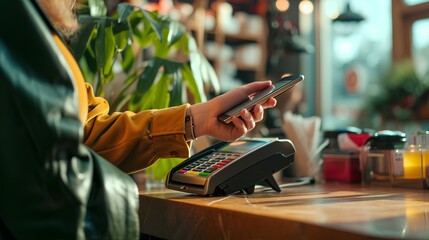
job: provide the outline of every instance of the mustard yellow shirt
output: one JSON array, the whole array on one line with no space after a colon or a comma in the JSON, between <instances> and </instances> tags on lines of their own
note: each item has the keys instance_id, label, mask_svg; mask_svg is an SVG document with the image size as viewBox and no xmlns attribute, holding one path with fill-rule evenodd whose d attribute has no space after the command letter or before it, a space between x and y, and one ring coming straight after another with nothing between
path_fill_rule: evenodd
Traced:
<instances>
[{"instance_id":1,"label":"mustard yellow shirt","mask_svg":"<svg viewBox=\"0 0 429 240\"><path fill-rule=\"evenodd\" d=\"M187 104L166 109L142 111L138 113L130 112L116 112L109 115L109 103L103 98L94 96L93 90L91 85L85 82L81 71L75 59L59 37L54 35L54 38L72 71L75 79L75 84L79 98L80 116L84 129L84 143L106 159L122 170L129 173L135 172L141 170L150 165L160 158L169 158L174 157L185 158L189 156L190 143L185 140L185 117Z\"/></svg>"}]
</instances>

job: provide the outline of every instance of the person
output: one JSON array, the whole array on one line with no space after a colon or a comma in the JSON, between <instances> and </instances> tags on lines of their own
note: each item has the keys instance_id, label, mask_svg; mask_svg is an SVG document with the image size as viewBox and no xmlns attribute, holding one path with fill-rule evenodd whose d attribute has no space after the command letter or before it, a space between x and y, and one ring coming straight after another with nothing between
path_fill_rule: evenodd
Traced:
<instances>
[{"instance_id":1,"label":"person","mask_svg":"<svg viewBox=\"0 0 429 240\"><path fill-rule=\"evenodd\" d=\"M239 87L205 102L193 105L185 104L176 107L138 112L118 112L109 114L109 105L105 99L94 96L91 85L85 83L77 63L61 37L74 33L78 26L73 10L75 0L30 0L16 0L8 3L8 7L1 8L0 17L2 28L0 32L0 102L2 111L7 114L0 118L1 133L0 144L0 238L12 238L25 239L30 238L76 239L93 238L138 239L138 198L136 185L128 174L141 170L163 157L188 157L192 140L207 135L223 141L233 141L243 136L254 128L256 123L264 118L264 109L276 106L276 100L271 98L261 105L256 105L252 113L245 109L227 125L217 120L217 116L255 93L271 85L270 81L255 82Z\"/></svg>"}]
</instances>

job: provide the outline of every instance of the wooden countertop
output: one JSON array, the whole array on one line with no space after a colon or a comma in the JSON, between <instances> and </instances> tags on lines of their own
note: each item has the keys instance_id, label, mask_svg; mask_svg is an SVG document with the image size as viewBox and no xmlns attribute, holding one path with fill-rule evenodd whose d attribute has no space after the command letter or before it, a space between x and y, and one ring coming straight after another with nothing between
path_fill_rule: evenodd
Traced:
<instances>
[{"instance_id":1,"label":"wooden countertop","mask_svg":"<svg viewBox=\"0 0 429 240\"><path fill-rule=\"evenodd\" d=\"M314 184L301 186L285 188L280 192L257 190L251 195L237 193L228 196L212 197L204 197L165 189L156 191L140 191L140 224L142 233L149 235L167 239L349 239L429 239L429 190L365 187L349 184Z\"/></svg>"}]
</instances>

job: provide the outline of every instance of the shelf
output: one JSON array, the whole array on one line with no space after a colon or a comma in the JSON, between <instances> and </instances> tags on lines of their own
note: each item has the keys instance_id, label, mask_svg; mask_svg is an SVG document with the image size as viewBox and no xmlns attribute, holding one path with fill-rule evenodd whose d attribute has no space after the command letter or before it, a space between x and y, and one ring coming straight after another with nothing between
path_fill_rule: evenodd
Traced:
<instances>
[{"instance_id":1,"label":"shelf","mask_svg":"<svg viewBox=\"0 0 429 240\"><path fill-rule=\"evenodd\" d=\"M231 21L222 20L226 24L236 24L234 25L227 25L223 28L220 18L221 14L219 9L208 9L208 5L204 6L198 3L193 5L200 8L195 9L195 14L184 23L188 30L193 32L196 38L200 48L213 65L218 76L227 64L234 64L236 69L242 71L254 71L254 79L244 79L247 81L265 80L265 71L267 51L267 40L268 34L265 16L265 12L258 12L258 14L250 12L247 13L235 8L231 13ZM209 6L219 6L223 4L230 4L234 8L236 4L240 4L240 8L247 4L248 9L255 6L255 1L257 2L258 9L266 9L260 6L266 6L266 0L255 0L251 3L246 1L233 2L222 0L215 0L216 3ZM239 48L247 44L255 44L259 47L257 52L254 48L245 53L245 58L241 57L242 61L237 61L236 54L241 54ZM208 43L208 39L216 45L215 50L211 44L208 51L207 49ZM222 47L227 45L234 49L225 51ZM207 19L210 30L206 29ZM248 61L250 55L254 61Z\"/></svg>"}]
</instances>

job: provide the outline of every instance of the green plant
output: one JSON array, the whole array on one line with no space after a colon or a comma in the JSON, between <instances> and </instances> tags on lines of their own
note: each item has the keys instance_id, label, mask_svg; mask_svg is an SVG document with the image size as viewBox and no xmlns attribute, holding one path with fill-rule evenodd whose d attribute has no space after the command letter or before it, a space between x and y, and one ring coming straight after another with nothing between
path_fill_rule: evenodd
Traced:
<instances>
[{"instance_id":1,"label":"green plant","mask_svg":"<svg viewBox=\"0 0 429 240\"><path fill-rule=\"evenodd\" d=\"M147 109L162 108L179 105L190 100L186 97L191 96L193 102L206 101L205 86L211 87L216 93L219 89L217 77L211 65L199 50L193 37L186 30L182 24L156 12L150 12L135 6L125 3L119 4L116 13L111 16L106 16L106 7L102 0L92 0L82 3L78 16L82 27L70 44L82 70L86 80L92 84L96 95L104 97L109 101L112 111L127 110L137 111ZM106 92L107 86L115 81L120 83ZM149 50L154 53L150 56L144 56Z\"/></svg>"},{"instance_id":2,"label":"green plant","mask_svg":"<svg viewBox=\"0 0 429 240\"><path fill-rule=\"evenodd\" d=\"M416 74L413 62L409 60L405 60L401 62L394 63L388 71L381 77L379 82L372 87L367 103L367 108L370 115L375 115L379 114L384 120L407 121L411 119L415 113L415 107L418 100L429 87L429 79L422 77L418 77Z\"/></svg>"},{"instance_id":3,"label":"green plant","mask_svg":"<svg viewBox=\"0 0 429 240\"><path fill-rule=\"evenodd\" d=\"M218 93L219 85L217 77L211 65L199 50L193 37L186 30L182 24L155 12L150 12L135 6L124 3L118 5L117 12L111 16L106 16L107 8L102 0L82 1L78 12L78 17L82 27L77 35L70 41L70 45L86 79L93 87L96 95L104 97L108 100L112 111L128 110L137 111L148 109L159 109L182 104L191 100L195 103L206 100L205 87L208 86ZM149 168L156 169L156 178L163 178L169 170L184 159L163 159ZM150 50L154 53L148 56L144 55ZM115 87L110 88L106 86L116 83Z\"/></svg>"}]
</instances>

